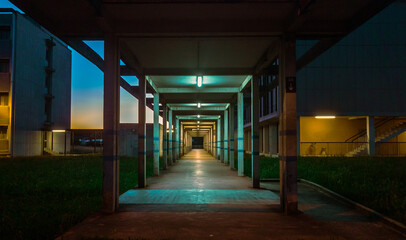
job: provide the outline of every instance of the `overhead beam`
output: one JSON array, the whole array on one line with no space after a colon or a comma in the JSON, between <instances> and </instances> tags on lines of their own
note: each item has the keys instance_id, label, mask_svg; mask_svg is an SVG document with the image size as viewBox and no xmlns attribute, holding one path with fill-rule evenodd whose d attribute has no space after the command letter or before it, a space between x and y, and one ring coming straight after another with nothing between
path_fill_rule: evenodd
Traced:
<instances>
[{"instance_id":1,"label":"overhead beam","mask_svg":"<svg viewBox=\"0 0 406 240\"><path fill-rule=\"evenodd\" d=\"M227 108L225 107L218 107L212 106L214 107L203 107L199 108L195 107L171 107L169 108L175 111L223 111Z\"/></svg>"},{"instance_id":2,"label":"overhead beam","mask_svg":"<svg viewBox=\"0 0 406 240\"><path fill-rule=\"evenodd\" d=\"M280 40L278 39L276 40L274 40L260 58L254 68L254 74L259 74L271 65L275 58L278 56L279 50Z\"/></svg>"},{"instance_id":3,"label":"overhead beam","mask_svg":"<svg viewBox=\"0 0 406 240\"><path fill-rule=\"evenodd\" d=\"M140 63L136 57L132 52L130 47L129 47L125 41L121 41L120 49L121 59L125 64L127 66L131 69L133 70L133 74L139 79L144 78L145 76L143 72L143 69Z\"/></svg>"},{"instance_id":4,"label":"overhead beam","mask_svg":"<svg viewBox=\"0 0 406 240\"><path fill-rule=\"evenodd\" d=\"M146 79L149 84L151 87L155 92L156 93L158 93L158 89L149 76L146 76Z\"/></svg>"},{"instance_id":5,"label":"overhead beam","mask_svg":"<svg viewBox=\"0 0 406 240\"><path fill-rule=\"evenodd\" d=\"M249 82L251 80L252 76L253 75L248 75L250 76L247 76L245 80L243 82L239 89L239 92L242 92L243 90Z\"/></svg>"},{"instance_id":6,"label":"overhead beam","mask_svg":"<svg viewBox=\"0 0 406 240\"><path fill-rule=\"evenodd\" d=\"M217 120L220 116L221 115L213 116L201 116L199 119L198 117L194 115L195 116L177 116L178 119L183 120L209 120L207 119L213 120Z\"/></svg>"},{"instance_id":7,"label":"overhead beam","mask_svg":"<svg viewBox=\"0 0 406 240\"><path fill-rule=\"evenodd\" d=\"M146 68L142 70L145 75L154 76L191 76L202 75L211 76L244 75L248 75L252 73L253 69L251 68L210 68L206 69L190 68ZM134 71L128 70L128 67L122 65L121 69L125 70L120 74L134 74Z\"/></svg>"},{"instance_id":8,"label":"overhead beam","mask_svg":"<svg viewBox=\"0 0 406 240\"><path fill-rule=\"evenodd\" d=\"M233 87L215 88L213 87L209 88L205 87L199 88L194 87L191 87L187 88L158 88L159 93L236 93L240 90L239 89L238 87Z\"/></svg>"},{"instance_id":9,"label":"overhead beam","mask_svg":"<svg viewBox=\"0 0 406 240\"><path fill-rule=\"evenodd\" d=\"M216 99L211 99L209 96L207 99L201 100L195 100L190 98L180 99L167 99L167 102L171 104L175 104L190 103L195 103L197 104L198 102L203 103L231 103L235 101L235 98L233 97L234 98Z\"/></svg>"},{"instance_id":10,"label":"overhead beam","mask_svg":"<svg viewBox=\"0 0 406 240\"><path fill-rule=\"evenodd\" d=\"M67 41L67 44L84 57L92 63L103 72L105 67L104 66L105 64L103 58L98 54L84 42L79 40L73 40L71 41ZM120 86L136 98L138 98L138 93L133 91L132 86L125 80L121 77L120 78Z\"/></svg>"}]
</instances>

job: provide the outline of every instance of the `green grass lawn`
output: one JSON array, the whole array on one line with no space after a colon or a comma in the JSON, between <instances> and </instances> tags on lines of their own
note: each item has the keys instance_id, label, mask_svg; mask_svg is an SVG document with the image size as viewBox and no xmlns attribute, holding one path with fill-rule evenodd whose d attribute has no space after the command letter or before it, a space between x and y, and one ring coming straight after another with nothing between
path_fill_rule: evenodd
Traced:
<instances>
[{"instance_id":1,"label":"green grass lawn","mask_svg":"<svg viewBox=\"0 0 406 240\"><path fill-rule=\"evenodd\" d=\"M0 159L0 239L53 239L94 212L99 210L101 206L102 188L102 157L44 157L5 159ZM133 187L137 184L137 158L120 157L120 194ZM147 158L147 176L152 175L153 167L152 160Z\"/></svg>"},{"instance_id":2,"label":"green grass lawn","mask_svg":"<svg viewBox=\"0 0 406 240\"><path fill-rule=\"evenodd\" d=\"M321 185L346 197L362 204L396 220L406 223L406 158L399 158L359 157L355 158L337 157L298 157L298 178L306 179ZM260 163L261 171L260 175L261 179L272 178L279 178L279 160L275 158L260 157ZM247 176L251 176L251 160L249 154L244 157L244 171Z\"/></svg>"}]
</instances>

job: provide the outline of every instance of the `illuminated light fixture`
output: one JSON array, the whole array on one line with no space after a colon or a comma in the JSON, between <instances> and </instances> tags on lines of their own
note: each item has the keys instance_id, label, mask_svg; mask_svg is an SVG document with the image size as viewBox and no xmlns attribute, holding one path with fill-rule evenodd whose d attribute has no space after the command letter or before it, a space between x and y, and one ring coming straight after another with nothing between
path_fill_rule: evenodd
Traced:
<instances>
[{"instance_id":1,"label":"illuminated light fixture","mask_svg":"<svg viewBox=\"0 0 406 240\"><path fill-rule=\"evenodd\" d=\"M66 130L52 130L52 132L66 132Z\"/></svg>"},{"instance_id":2,"label":"illuminated light fixture","mask_svg":"<svg viewBox=\"0 0 406 240\"><path fill-rule=\"evenodd\" d=\"M203 76L197 76L196 79L197 86L198 88L202 87L203 83Z\"/></svg>"},{"instance_id":3,"label":"illuminated light fixture","mask_svg":"<svg viewBox=\"0 0 406 240\"><path fill-rule=\"evenodd\" d=\"M200 115L197 115L197 118L200 118Z\"/></svg>"},{"instance_id":4,"label":"illuminated light fixture","mask_svg":"<svg viewBox=\"0 0 406 240\"><path fill-rule=\"evenodd\" d=\"M315 118L320 119L334 119L337 117L335 116L315 116Z\"/></svg>"},{"instance_id":5,"label":"illuminated light fixture","mask_svg":"<svg viewBox=\"0 0 406 240\"><path fill-rule=\"evenodd\" d=\"M197 103L197 107L200 108L201 107L201 103Z\"/></svg>"},{"instance_id":6,"label":"illuminated light fixture","mask_svg":"<svg viewBox=\"0 0 406 240\"><path fill-rule=\"evenodd\" d=\"M198 125L200 122L201 121L197 121Z\"/></svg>"}]
</instances>

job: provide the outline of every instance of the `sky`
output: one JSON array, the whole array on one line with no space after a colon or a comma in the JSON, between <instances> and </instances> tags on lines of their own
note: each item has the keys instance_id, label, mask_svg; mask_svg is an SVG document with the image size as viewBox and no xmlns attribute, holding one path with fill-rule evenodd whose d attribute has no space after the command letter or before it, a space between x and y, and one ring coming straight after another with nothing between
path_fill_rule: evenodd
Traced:
<instances>
[{"instance_id":1,"label":"sky","mask_svg":"<svg viewBox=\"0 0 406 240\"><path fill-rule=\"evenodd\" d=\"M71 129L101 129L103 126L103 72L77 52L72 49L72 53L71 98ZM138 100L121 88L120 93L120 123L138 123ZM98 53L104 59L104 41L85 41L85 43ZM0 0L0 8L12 8L21 11L7 0ZM135 77L122 77L131 85L138 85L138 79ZM153 111L147 107L146 115L148 124L153 122ZM162 118L160 118L160 122L162 123Z\"/></svg>"}]
</instances>

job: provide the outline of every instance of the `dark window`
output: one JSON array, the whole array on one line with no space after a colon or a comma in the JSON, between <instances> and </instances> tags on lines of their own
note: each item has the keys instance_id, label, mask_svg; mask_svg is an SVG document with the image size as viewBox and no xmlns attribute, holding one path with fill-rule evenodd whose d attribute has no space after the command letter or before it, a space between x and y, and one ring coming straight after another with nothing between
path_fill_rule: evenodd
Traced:
<instances>
[{"instance_id":1,"label":"dark window","mask_svg":"<svg viewBox=\"0 0 406 240\"><path fill-rule=\"evenodd\" d=\"M10 27L6 26L0 26L0 40L9 40L10 38Z\"/></svg>"},{"instance_id":2,"label":"dark window","mask_svg":"<svg viewBox=\"0 0 406 240\"><path fill-rule=\"evenodd\" d=\"M8 106L8 93L0 93L0 106Z\"/></svg>"},{"instance_id":3,"label":"dark window","mask_svg":"<svg viewBox=\"0 0 406 240\"><path fill-rule=\"evenodd\" d=\"M0 59L0 73L8 73L9 71L9 60L7 59Z\"/></svg>"}]
</instances>

